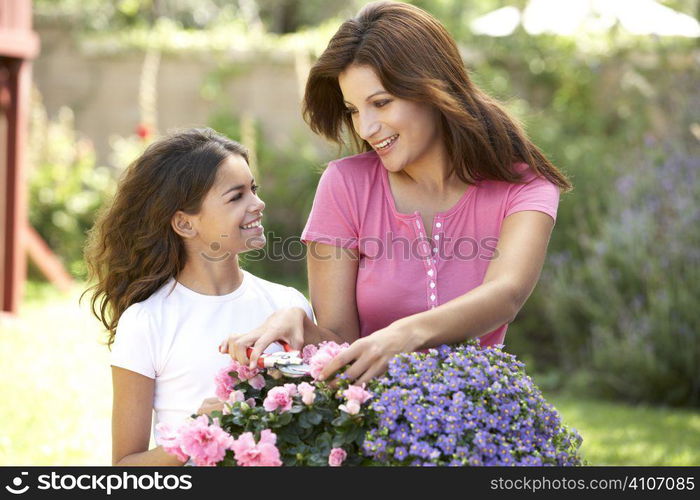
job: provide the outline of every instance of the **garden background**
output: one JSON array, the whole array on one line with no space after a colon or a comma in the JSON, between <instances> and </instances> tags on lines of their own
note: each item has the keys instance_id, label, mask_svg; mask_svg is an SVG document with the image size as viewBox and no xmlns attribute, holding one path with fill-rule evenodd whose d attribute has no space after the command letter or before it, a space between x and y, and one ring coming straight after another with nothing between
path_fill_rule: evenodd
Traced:
<instances>
[{"instance_id":1,"label":"garden background","mask_svg":"<svg viewBox=\"0 0 700 500\"><path fill-rule=\"evenodd\" d=\"M518 356L566 421L584 436L583 455L593 465L700 465L700 455L700 172L700 4L693 0L580 2L576 0L417 0L412 2L437 16L455 36L474 81L505 102L540 147L573 181L575 191L562 197L545 267L536 290L508 331L506 349ZM110 197L122 169L157 135L175 127L209 125L250 146L266 207L266 226L281 247L246 256L244 265L256 275L307 290L302 246L299 239L323 164L346 153L312 135L300 117L300 102L307 71L340 23L367 2L358 0L34 0L34 28L41 38L42 52L34 64L29 150L30 223L61 259L75 281L69 291L57 291L32 267L20 316L0 318L0 423L0 465L109 464L111 387L108 351L100 324L77 299L86 286L82 246L97 209ZM653 13L651 28L644 28L643 12Z\"/></svg>"}]
</instances>

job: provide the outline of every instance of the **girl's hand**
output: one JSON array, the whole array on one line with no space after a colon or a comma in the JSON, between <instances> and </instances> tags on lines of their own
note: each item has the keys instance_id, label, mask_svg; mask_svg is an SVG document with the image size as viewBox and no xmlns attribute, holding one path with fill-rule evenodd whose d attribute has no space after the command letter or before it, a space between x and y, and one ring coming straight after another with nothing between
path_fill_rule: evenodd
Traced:
<instances>
[{"instance_id":1,"label":"girl's hand","mask_svg":"<svg viewBox=\"0 0 700 500\"><path fill-rule=\"evenodd\" d=\"M389 362L394 355L405 352L412 352L420 347L415 330L399 320L386 327L356 341L347 349L334 358L321 372L320 379L324 380L335 373L346 365L350 365L344 373L351 383L362 384L373 378L381 375L387 370Z\"/></svg>"},{"instance_id":2,"label":"girl's hand","mask_svg":"<svg viewBox=\"0 0 700 500\"><path fill-rule=\"evenodd\" d=\"M200 407L197 411L197 415L210 415L214 411L223 411L224 407L224 403L216 397L204 399Z\"/></svg>"},{"instance_id":3,"label":"girl's hand","mask_svg":"<svg viewBox=\"0 0 700 500\"><path fill-rule=\"evenodd\" d=\"M304 344L304 319L307 313L301 308L291 308L274 311L263 324L247 333L243 334L231 334L219 347L220 352L230 354L232 358L242 364L247 364L252 368L257 366L257 361L261 353L272 343L279 340L286 341L294 350L301 350ZM249 359L246 351L248 347L254 348Z\"/></svg>"}]
</instances>

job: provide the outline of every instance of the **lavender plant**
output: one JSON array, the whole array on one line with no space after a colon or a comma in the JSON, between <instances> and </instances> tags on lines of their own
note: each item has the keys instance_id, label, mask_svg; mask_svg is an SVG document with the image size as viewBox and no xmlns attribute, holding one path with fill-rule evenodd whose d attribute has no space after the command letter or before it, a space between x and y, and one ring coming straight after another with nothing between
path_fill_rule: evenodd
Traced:
<instances>
[{"instance_id":1,"label":"lavender plant","mask_svg":"<svg viewBox=\"0 0 700 500\"><path fill-rule=\"evenodd\" d=\"M544 320L556 327L560 365L579 374L577 388L591 391L596 394L630 401L697 407L700 403L700 317L696 303L700 292L700 199L700 155L679 152L655 151L650 147L640 161L626 167L626 173L615 182L616 193L607 216L598 223L599 231L579 235L584 258L572 259L564 254L554 255L541 280L542 290L548 298Z\"/></svg>"}]
</instances>

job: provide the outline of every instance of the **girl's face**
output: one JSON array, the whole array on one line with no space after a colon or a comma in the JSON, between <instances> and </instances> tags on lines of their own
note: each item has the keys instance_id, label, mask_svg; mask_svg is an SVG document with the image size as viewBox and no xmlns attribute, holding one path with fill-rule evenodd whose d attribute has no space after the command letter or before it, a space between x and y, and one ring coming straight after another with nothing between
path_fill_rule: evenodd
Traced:
<instances>
[{"instance_id":1,"label":"girl's face","mask_svg":"<svg viewBox=\"0 0 700 500\"><path fill-rule=\"evenodd\" d=\"M371 145L380 157L385 168L391 172L398 172L408 167L415 168L424 165L436 164L435 157L442 146L438 114L430 105L398 98L388 93L383 87L373 68L363 65L351 65L339 75L338 80L348 112L351 114L354 128L357 134Z\"/></svg>"},{"instance_id":2,"label":"girl's face","mask_svg":"<svg viewBox=\"0 0 700 500\"><path fill-rule=\"evenodd\" d=\"M265 204L257 195L257 186L245 159L239 155L231 154L219 166L214 184L205 197L200 212L192 217L192 222L197 232L198 249L202 257L213 262L223 261L234 255L245 251L264 247L266 242L262 220L262 214Z\"/></svg>"}]
</instances>

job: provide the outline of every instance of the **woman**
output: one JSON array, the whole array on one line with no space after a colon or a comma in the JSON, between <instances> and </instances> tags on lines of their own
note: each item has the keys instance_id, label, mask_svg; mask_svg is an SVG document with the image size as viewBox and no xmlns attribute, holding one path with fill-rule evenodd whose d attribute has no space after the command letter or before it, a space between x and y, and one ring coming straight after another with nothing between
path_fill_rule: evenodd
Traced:
<instances>
[{"instance_id":1,"label":"woman","mask_svg":"<svg viewBox=\"0 0 700 500\"><path fill-rule=\"evenodd\" d=\"M263 326L246 334L230 336L227 349L240 362L248 361L244 348L254 344L251 366L268 343L282 338L296 347L326 339L353 343L322 372L324 379L348 363L347 376L361 384L384 372L393 355L476 338L484 345L503 344L507 325L514 319L537 283L555 221L560 192L572 189L566 177L548 161L505 110L470 81L455 42L440 23L421 9L404 3L378 2L368 5L341 26L309 74L304 100L304 115L313 131L339 143L346 129L362 153L330 163L321 179L302 239L307 243L309 290L318 325L314 325L299 308L276 312Z\"/></svg>"}]
</instances>

